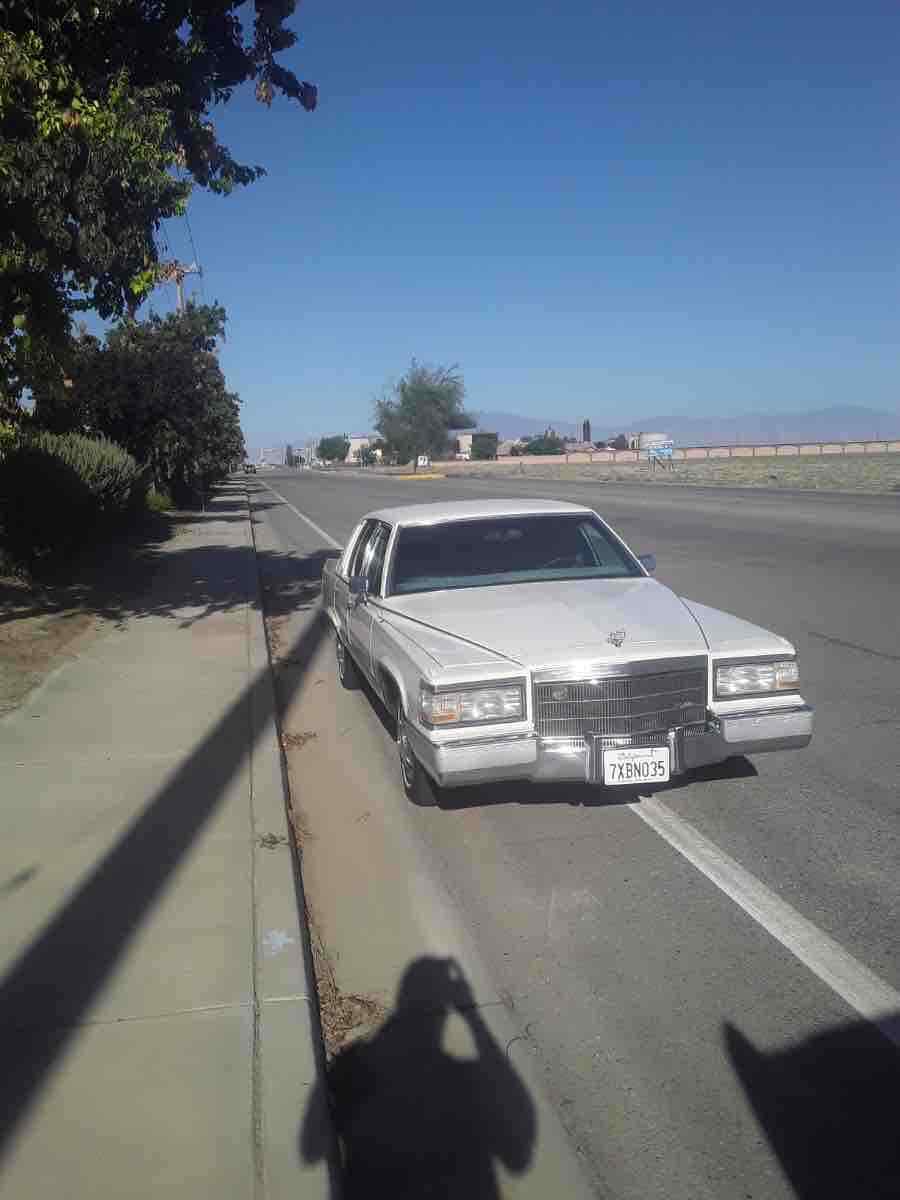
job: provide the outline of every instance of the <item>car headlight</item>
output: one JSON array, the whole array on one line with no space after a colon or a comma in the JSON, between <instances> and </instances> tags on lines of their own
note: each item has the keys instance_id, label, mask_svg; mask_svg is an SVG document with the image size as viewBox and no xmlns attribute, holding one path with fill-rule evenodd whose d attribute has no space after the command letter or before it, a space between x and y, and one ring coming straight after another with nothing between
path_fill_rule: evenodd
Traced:
<instances>
[{"instance_id":1,"label":"car headlight","mask_svg":"<svg viewBox=\"0 0 900 1200\"><path fill-rule=\"evenodd\" d=\"M420 686L419 711L421 722L428 727L438 727L519 720L525 717L524 684L516 683L487 687L435 692L425 685Z\"/></svg>"},{"instance_id":2,"label":"car headlight","mask_svg":"<svg viewBox=\"0 0 900 1200\"><path fill-rule=\"evenodd\" d=\"M796 691L799 684L799 671L797 661L792 659L781 661L737 663L717 666L715 672L715 695L720 699L742 696L776 694L782 692Z\"/></svg>"}]
</instances>

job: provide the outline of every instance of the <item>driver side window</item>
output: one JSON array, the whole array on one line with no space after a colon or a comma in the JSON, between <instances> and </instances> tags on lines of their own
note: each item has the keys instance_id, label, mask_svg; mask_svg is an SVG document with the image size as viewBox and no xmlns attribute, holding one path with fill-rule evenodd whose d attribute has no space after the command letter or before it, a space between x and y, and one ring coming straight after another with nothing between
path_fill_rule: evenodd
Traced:
<instances>
[{"instance_id":1,"label":"driver side window","mask_svg":"<svg viewBox=\"0 0 900 1200\"><path fill-rule=\"evenodd\" d=\"M374 596L380 594L381 580L387 546L390 534L390 528L386 525L378 523L369 539L368 545L362 567L362 573L366 575L370 595Z\"/></svg>"},{"instance_id":2,"label":"driver side window","mask_svg":"<svg viewBox=\"0 0 900 1200\"><path fill-rule=\"evenodd\" d=\"M362 573L362 564L375 522L368 519L363 525L347 562L347 574L348 578Z\"/></svg>"}]
</instances>

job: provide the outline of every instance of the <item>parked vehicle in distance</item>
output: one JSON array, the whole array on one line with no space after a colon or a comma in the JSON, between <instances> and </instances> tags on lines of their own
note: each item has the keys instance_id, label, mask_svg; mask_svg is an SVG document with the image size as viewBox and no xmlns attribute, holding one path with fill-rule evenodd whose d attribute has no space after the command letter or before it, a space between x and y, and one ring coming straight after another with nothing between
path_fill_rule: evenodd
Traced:
<instances>
[{"instance_id":1,"label":"parked vehicle in distance","mask_svg":"<svg viewBox=\"0 0 900 1200\"><path fill-rule=\"evenodd\" d=\"M431 458L427 455L418 455L416 462L416 468L429 468L431 465Z\"/></svg>"},{"instance_id":2,"label":"parked vehicle in distance","mask_svg":"<svg viewBox=\"0 0 900 1200\"><path fill-rule=\"evenodd\" d=\"M256 465L252 463L246 462L243 467L244 474L255 474L257 471Z\"/></svg>"},{"instance_id":3,"label":"parked vehicle in distance","mask_svg":"<svg viewBox=\"0 0 900 1200\"><path fill-rule=\"evenodd\" d=\"M796 649L784 638L729 614L680 597L652 577L653 555L637 556L594 511L574 503L529 499L421 504L372 512L359 523L340 557L327 560L323 573L324 606L334 628L338 674L348 688L364 675L395 718L402 784L418 803L434 803L438 788L505 780L572 780L614 786L664 783L686 771L736 756L805 747L812 737L813 713L800 694Z\"/></svg>"}]
</instances>

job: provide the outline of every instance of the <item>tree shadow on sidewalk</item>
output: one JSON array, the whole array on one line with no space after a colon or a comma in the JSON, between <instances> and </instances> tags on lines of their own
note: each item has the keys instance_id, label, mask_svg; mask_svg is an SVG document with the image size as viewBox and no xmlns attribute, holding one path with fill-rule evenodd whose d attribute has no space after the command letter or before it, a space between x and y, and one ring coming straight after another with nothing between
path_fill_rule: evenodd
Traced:
<instances>
[{"instance_id":1,"label":"tree shadow on sidewalk","mask_svg":"<svg viewBox=\"0 0 900 1200\"><path fill-rule=\"evenodd\" d=\"M127 947L164 892L170 880L217 811L230 784L276 715L271 673L267 664L241 691L220 718L144 806L116 842L83 879L11 965L0 984L0 1157L78 1030ZM226 604L222 591L233 571L236 597L244 604L256 595L256 565L251 547L210 547L209 562L219 604ZM326 632L326 622L318 612L289 649L295 669L282 686L292 692L299 688ZM189 588L199 550L183 552L181 570L166 573L168 592L161 605L175 611L196 598L177 587ZM309 586L308 605L315 603L320 563L315 554L307 562L294 560L294 573Z\"/></svg>"},{"instance_id":2,"label":"tree shadow on sidewalk","mask_svg":"<svg viewBox=\"0 0 900 1200\"><path fill-rule=\"evenodd\" d=\"M182 619L186 607L201 615L229 611L246 601L246 590L236 585L240 573L237 563L247 546L213 543L200 547L186 543L183 550L177 546L191 525L205 527L215 523L247 523L248 513L244 489L232 484L219 489L214 504L205 512L176 512L147 515L135 528L116 538L104 538L72 559L47 568L28 586L21 580L0 578L0 624L35 617L85 611L116 624L155 615ZM228 570L227 559L235 560L234 569ZM254 503L254 512L269 505ZM292 556L268 555L272 558Z\"/></svg>"},{"instance_id":3,"label":"tree shadow on sidewalk","mask_svg":"<svg viewBox=\"0 0 900 1200\"><path fill-rule=\"evenodd\" d=\"M523 1081L484 1023L464 974L453 960L421 956L407 967L399 986L395 1010L374 1035L342 1050L329 1067L328 1080L334 1126L342 1144L344 1163L344 1193L346 1200L396 1200L431 1197L443 1200L497 1200L500 1195L496 1174L496 1162L517 1175L529 1167L536 1140L536 1112ZM300 1154L306 1162L320 1161L328 1152L328 1133L323 1121L323 1102L318 1090L312 1094L300 1133ZM478 1054L474 1059L457 1058L441 1047L446 1021L455 1012L465 1021Z\"/></svg>"},{"instance_id":4,"label":"tree shadow on sidewalk","mask_svg":"<svg viewBox=\"0 0 900 1200\"><path fill-rule=\"evenodd\" d=\"M247 546L211 541L204 545L188 544L179 548L182 527L228 521L247 522L247 506L242 494L234 496L234 488L223 488L214 508L204 514L179 513L154 516L125 538L99 546L72 563L60 566L29 589L16 581L0 579L0 625L34 617L64 616L83 611L122 628L130 621L159 616L177 620L183 629L213 614L232 612L249 600L242 569ZM325 558L334 557L334 551L320 552L299 570L295 554L266 551L258 553L260 569L281 581L277 596L282 610L309 607L318 594L318 582ZM254 503L253 512L266 507Z\"/></svg>"}]
</instances>

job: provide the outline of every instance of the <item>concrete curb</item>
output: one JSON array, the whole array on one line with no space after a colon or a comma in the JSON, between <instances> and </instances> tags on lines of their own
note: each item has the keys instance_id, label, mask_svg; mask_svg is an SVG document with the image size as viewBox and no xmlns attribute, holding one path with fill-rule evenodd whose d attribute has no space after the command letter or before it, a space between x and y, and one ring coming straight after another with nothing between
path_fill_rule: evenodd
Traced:
<instances>
[{"instance_id":1,"label":"concrete curb","mask_svg":"<svg viewBox=\"0 0 900 1200\"><path fill-rule=\"evenodd\" d=\"M255 685L250 691L251 811L253 846L254 947L253 976L254 1022L253 1094L257 1200L317 1200L336 1197L340 1194L337 1146L328 1121L325 1079L325 1057L299 857L288 818L290 796L286 765L281 747L274 680L263 610L262 592L250 494L246 490L248 547L252 555L257 602L248 609L248 668ZM299 1130L310 1105L316 1105L320 1121L329 1128L329 1150L323 1162L304 1163L299 1148Z\"/></svg>"}]
</instances>

